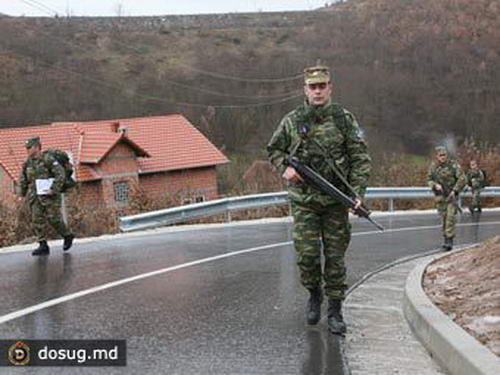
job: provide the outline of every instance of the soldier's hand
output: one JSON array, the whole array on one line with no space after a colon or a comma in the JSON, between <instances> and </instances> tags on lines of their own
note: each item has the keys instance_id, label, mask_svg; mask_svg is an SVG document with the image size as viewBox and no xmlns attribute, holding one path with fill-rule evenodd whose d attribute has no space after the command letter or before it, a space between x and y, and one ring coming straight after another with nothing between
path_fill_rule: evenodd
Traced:
<instances>
[{"instance_id":1,"label":"soldier's hand","mask_svg":"<svg viewBox=\"0 0 500 375\"><path fill-rule=\"evenodd\" d=\"M353 208L349 210L353 213L359 208L361 207L363 202L362 201L361 199L357 198L355 199L354 200L355 204Z\"/></svg>"},{"instance_id":2,"label":"soldier's hand","mask_svg":"<svg viewBox=\"0 0 500 375\"><path fill-rule=\"evenodd\" d=\"M285 179L290 182L297 183L303 181L303 180L293 167L289 166L288 166L282 176Z\"/></svg>"},{"instance_id":3,"label":"soldier's hand","mask_svg":"<svg viewBox=\"0 0 500 375\"><path fill-rule=\"evenodd\" d=\"M49 189L46 194L47 195L53 195L54 193L55 192L51 189Z\"/></svg>"},{"instance_id":4,"label":"soldier's hand","mask_svg":"<svg viewBox=\"0 0 500 375\"><path fill-rule=\"evenodd\" d=\"M435 190L438 191L443 191L442 185L437 183L433 186L435 186Z\"/></svg>"}]
</instances>

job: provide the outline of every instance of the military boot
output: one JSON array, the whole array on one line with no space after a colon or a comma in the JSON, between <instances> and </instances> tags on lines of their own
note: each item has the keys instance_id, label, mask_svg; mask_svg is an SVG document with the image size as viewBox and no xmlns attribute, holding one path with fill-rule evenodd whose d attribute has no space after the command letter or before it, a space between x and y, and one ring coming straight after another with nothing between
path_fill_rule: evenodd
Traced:
<instances>
[{"instance_id":1,"label":"military boot","mask_svg":"<svg viewBox=\"0 0 500 375\"><path fill-rule=\"evenodd\" d=\"M39 243L39 247L32 252L33 257L34 256L49 255L50 252L49 247L46 241L40 241Z\"/></svg>"},{"instance_id":2,"label":"military boot","mask_svg":"<svg viewBox=\"0 0 500 375\"><path fill-rule=\"evenodd\" d=\"M317 288L315 289L309 290L310 294L309 301L308 299L306 310L306 320L309 325L314 325L318 323L320 319L321 315L321 306L323 299L322 288Z\"/></svg>"},{"instance_id":3,"label":"military boot","mask_svg":"<svg viewBox=\"0 0 500 375\"><path fill-rule=\"evenodd\" d=\"M453 237L449 237L447 240L447 245L448 251L452 250L453 248Z\"/></svg>"},{"instance_id":4,"label":"military boot","mask_svg":"<svg viewBox=\"0 0 500 375\"><path fill-rule=\"evenodd\" d=\"M344 322L341 310L342 301L338 300L330 299L328 306L328 326L331 333L336 334L346 334L346 326Z\"/></svg>"},{"instance_id":5,"label":"military boot","mask_svg":"<svg viewBox=\"0 0 500 375\"><path fill-rule=\"evenodd\" d=\"M453 237L445 237L443 247L444 251L451 251L453 247Z\"/></svg>"},{"instance_id":6,"label":"military boot","mask_svg":"<svg viewBox=\"0 0 500 375\"><path fill-rule=\"evenodd\" d=\"M74 235L72 234L70 234L64 237L63 250L66 251L70 249L72 245L74 237Z\"/></svg>"},{"instance_id":7,"label":"military boot","mask_svg":"<svg viewBox=\"0 0 500 375\"><path fill-rule=\"evenodd\" d=\"M444 251L448 251L449 250L448 247L448 239L445 235L443 238L443 242L442 247Z\"/></svg>"}]
</instances>

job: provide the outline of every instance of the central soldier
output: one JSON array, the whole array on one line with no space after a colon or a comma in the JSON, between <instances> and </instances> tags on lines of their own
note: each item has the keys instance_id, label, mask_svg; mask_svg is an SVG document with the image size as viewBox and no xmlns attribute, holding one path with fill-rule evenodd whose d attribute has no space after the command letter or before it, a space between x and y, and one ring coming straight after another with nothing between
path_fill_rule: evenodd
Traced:
<instances>
[{"instance_id":1,"label":"central soldier","mask_svg":"<svg viewBox=\"0 0 500 375\"><path fill-rule=\"evenodd\" d=\"M332 102L333 85L328 67L319 65L304 69L304 84L305 102L283 118L267 146L268 155L271 162L288 182L288 189L294 221L293 236L302 285L311 293L306 308L306 319L309 325L316 325L320 319L324 279L324 293L328 299L328 327L332 333L343 334L346 330L341 309L347 287L346 280L345 254L351 239L351 226L348 220L348 209L338 200L304 183L295 169L287 164L291 155L312 168L345 193L355 199L357 209L361 205L371 171L371 161L361 129L353 115L340 105ZM324 256L324 269L322 270L321 249Z\"/></svg>"}]
</instances>

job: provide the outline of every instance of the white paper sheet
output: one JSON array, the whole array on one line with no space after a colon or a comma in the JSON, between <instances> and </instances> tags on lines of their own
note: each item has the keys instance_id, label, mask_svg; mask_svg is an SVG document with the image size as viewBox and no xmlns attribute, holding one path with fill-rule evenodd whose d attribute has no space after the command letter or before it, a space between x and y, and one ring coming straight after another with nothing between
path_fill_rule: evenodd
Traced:
<instances>
[{"instance_id":1,"label":"white paper sheet","mask_svg":"<svg viewBox=\"0 0 500 375\"><path fill-rule=\"evenodd\" d=\"M54 180L54 178L51 178L47 179L37 179L35 180L36 186L37 195L47 195L48 191L50 190Z\"/></svg>"}]
</instances>

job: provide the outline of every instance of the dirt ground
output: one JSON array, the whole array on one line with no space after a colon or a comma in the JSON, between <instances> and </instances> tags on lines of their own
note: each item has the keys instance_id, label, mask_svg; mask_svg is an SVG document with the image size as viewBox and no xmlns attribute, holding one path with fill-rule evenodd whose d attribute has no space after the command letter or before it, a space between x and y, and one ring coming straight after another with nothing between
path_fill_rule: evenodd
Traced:
<instances>
[{"instance_id":1,"label":"dirt ground","mask_svg":"<svg viewBox=\"0 0 500 375\"><path fill-rule=\"evenodd\" d=\"M423 283L424 289L429 297L436 305L459 325L498 356L500 356L500 236L496 236L478 246L454 253L439 259L428 266L425 273Z\"/></svg>"}]
</instances>

